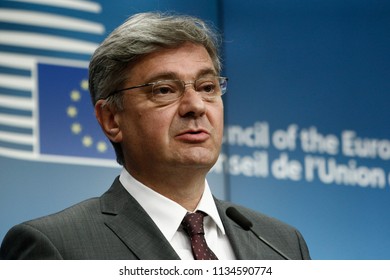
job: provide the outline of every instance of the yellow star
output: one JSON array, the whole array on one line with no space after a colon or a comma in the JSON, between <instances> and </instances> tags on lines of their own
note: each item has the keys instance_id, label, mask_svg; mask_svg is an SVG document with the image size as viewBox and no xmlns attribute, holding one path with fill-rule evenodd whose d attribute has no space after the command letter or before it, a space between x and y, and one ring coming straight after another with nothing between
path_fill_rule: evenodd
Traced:
<instances>
[{"instance_id":1,"label":"yellow star","mask_svg":"<svg viewBox=\"0 0 390 280\"><path fill-rule=\"evenodd\" d=\"M69 106L67 109L67 113L69 117L73 118L77 116L78 112L77 108L74 106Z\"/></svg>"},{"instance_id":2,"label":"yellow star","mask_svg":"<svg viewBox=\"0 0 390 280\"><path fill-rule=\"evenodd\" d=\"M80 100L81 99L81 95L79 91L77 90L73 90L70 95L72 101L76 102Z\"/></svg>"},{"instance_id":3,"label":"yellow star","mask_svg":"<svg viewBox=\"0 0 390 280\"><path fill-rule=\"evenodd\" d=\"M71 130L73 133L74 134L80 134L81 130L82 132L82 127L80 123L73 123L71 126Z\"/></svg>"},{"instance_id":4,"label":"yellow star","mask_svg":"<svg viewBox=\"0 0 390 280\"><path fill-rule=\"evenodd\" d=\"M98 152L102 153L106 152L107 148L107 144L103 141L100 141L98 142L96 147L97 147Z\"/></svg>"},{"instance_id":5,"label":"yellow star","mask_svg":"<svg viewBox=\"0 0 390 280\"><path fill-rule=\"evenodd\" d=\"M88 80L87 79L83 79L85 80L82 80L80 85L83 90L87 91L89 86Z\"/></svg>"},{"instance_id":6,"label":"yellow star","mask_svg":"<svg viewBox=\"0 0 390 280\"><path fill-rule=\"evenodd\" d=\"M93 143L93 141L92 137L88 136L84 136L82 139L82 144L86 147L91 147Z\"/></svg>"}]
</instances>

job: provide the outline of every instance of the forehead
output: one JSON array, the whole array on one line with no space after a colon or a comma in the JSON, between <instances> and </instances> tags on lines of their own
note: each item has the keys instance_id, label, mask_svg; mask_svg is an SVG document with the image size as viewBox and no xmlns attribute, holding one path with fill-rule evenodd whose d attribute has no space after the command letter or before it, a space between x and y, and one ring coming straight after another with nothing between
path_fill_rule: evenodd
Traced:
<instances>
[{"instance_id":1,"label":"forehead","mask_svg":"<svg viewBox=\"0 0 390 280\"><path fill-rule=\"evenodd\" d=\"M135 64L130 67L128 73L128 80L141 82L150 81L157 78L168 76L173 78L188 79L194 79L206 73L217 74L211 58L204 46L190 43L186 43L176 48L162 49L147 55L138 60Z\"/></svg>"}]
</instances>

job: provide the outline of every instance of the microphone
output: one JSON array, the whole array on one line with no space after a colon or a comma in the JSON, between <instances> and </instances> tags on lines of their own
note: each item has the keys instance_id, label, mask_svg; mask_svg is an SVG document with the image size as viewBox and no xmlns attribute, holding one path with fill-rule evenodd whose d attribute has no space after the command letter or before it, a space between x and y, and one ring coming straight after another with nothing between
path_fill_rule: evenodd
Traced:
<instances>
[{"instance_id":1,"label":"microphone","mask_svg":"<svg viewBox=\"0 0 390 280\"><path fill-rule=\"evenodd\" d=\"M278 249L265 239L256 233L252 228L253 225L251 221L249 220L236 209L236 208L232 207L228 207L226 211L226 215L235 222L243 229L247 231L251 231L256 237L270 248L277 253L283 258L286 260L291 260L291 259Z\"/></svg>"}]
</instances>

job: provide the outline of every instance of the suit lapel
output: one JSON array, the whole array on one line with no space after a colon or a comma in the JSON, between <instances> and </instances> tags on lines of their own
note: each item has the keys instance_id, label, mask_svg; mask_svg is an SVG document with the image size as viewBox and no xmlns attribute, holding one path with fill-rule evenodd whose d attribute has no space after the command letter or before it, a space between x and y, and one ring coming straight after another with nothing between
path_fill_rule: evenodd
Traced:
<instances>
[{"instance_id":1,"label":"suit lapel","mask_svg":"<svg viewBox=\"0 0 390 280\"><path fill-rule=\"evenodd\" d=\"M135 256L136 258L145 260L148 259L178 259L180 258L152 220L134 198L126 191L117 178L108 192L101 197L101 205L102 213L107 215L105 224L116 234Z\"/></svg>"}]
</instances>

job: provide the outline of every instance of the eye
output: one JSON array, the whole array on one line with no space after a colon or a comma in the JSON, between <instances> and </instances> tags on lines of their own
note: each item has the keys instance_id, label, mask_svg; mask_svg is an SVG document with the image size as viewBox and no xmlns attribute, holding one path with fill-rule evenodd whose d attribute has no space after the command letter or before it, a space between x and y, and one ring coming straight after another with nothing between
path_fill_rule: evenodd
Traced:
<instances>
[{"instance_id":1,"label":"eye","mask_svg":"<svg viewBox=\"0 0 390 280\"><path fill-rule=\"evenodd\" d=\"M213 93L215 90L216 86L215 82L207 80L208 81L200 81L197 86L196 90L199 92L206 93Z\"/></svg>"},{"instance_id":2,"label":"eye","mask_svg":"<svg viewBox=\"0 0 390 280\"><path fill-rule=\"evenodd\" d=\"M177 94L178 90L179 91L178 87L176 83L172 81L159 81L153 86L152 91L153 95L164 95Z\"/></svg>"}]
</instances>

